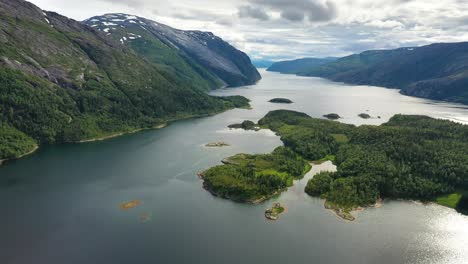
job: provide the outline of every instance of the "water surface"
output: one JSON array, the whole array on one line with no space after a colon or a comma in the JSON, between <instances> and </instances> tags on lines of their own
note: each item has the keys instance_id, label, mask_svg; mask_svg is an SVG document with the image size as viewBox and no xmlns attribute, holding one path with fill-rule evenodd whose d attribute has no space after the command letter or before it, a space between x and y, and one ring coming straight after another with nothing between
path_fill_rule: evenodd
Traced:
<instances>
[{"instance_id":1,"label":"water surface","mask_svg":"<svg viewBox=\"0 0 468 264\"><path fill-rule=\"evenodd\" d=\"M0 167L0 235L0 262L8 264L123 263L350 263L464 264L468 259L468 218L441 206L398 201L385 202L383 207L360 212L355 223L344 222L329 211L324 209L322 200L309 197L302 191L307 181L301 181L277 198L257 206L238 204L214 197L204 190L196 172L218 164L222 158L239 153L266 153L281 145L279 138L269 131L249 132L226 129L227 125L248 119L256 121L273 109L289 109L301 111L315 117L336 112L345 118L340 121L355 124L381 124L397 113L426 115L468 123L468 109L463 106L403 96L395 90L364 86L352 86L330 82L325 80L262 72L264 77L259 85L215 91L216 95L240 94L252 99L253 110L236 109L216 116L177 122L161 130L147 131L102 142L44 147L33 155ZM266 221L262 213L277 200L285 204L289 210L276 222ZM138 207L128 211L120 211L119 204L138 199L143 203ZM295 101L290 106L267 103L273 97L285 97ZM224 141L232 145L225 148L205 148L204 143ZM364 112L380 119L363 120L356 115ZM148 222L140 223L141 214L148 214L152 217Z\"/></svg>"}]
</instances>

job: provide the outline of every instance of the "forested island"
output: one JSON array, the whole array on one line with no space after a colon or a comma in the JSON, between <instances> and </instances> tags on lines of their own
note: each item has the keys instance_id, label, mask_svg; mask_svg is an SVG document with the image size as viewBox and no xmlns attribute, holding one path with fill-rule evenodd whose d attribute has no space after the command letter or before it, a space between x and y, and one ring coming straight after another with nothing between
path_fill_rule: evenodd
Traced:
<instances>
[{"instance_id":1,"label":"forested island","mask_svg":"<svg viewBox=\"0 0 468 264\"><path fill-rule=\"evenodd\" d=\"M296 153L290 149L285 147L279 147L270 154L251 155L247 154L239 154L223 160L224 165L216 166L200 174L204 182L204 188L217 196L239 202L256 204L264 201L281 192L293 184L293 180L302 178L311 168L310 164Z\"/></svg>"},{"instance_id":2,"label":"forested island","mask_svg":"<svg viewBox=\"0 0 468 264\"><path fill-rule=\"evenodd\" d=\"M235 163L212 168L205 173L205 187L219 196L241 202L250 202L259 198L266 199L271 195L288 186L287 179L300 178L300 164L308 164L304 160L314 161L326 158L334 161L338 169L336 173L320 173L308 182L305 191L310 195L326 199L327 208L342 212L342 217L346 218L353 209L375 205L380 199L412 199L424 201L431 201L454 208L460 212L467 214L468 186L468 126L444 120L438 120L423 116L411 116L397 115L381 126L355 126L327 120L313 118L303 113L278 109L267 114L258 124L263 128L269 128L280 136L285 146L268 155L243 155L234 157ZM258 173L275 167L277 172L289 173L290 177L284 177L281 185L276 173ZM284 161L296 165L284 167ZM263 183L273 181L279 184L265 185ZM294 174L288 168L295 168Z\"/></svg>"},{"instance_id":3,"label":"forested island","mask_svg":"<svg viewBox=\"0 0 468 264\"><path fill-rule=\"evenodd\" d=\"M285 98L274 98L268 101L272 103L287 104L291 104L294 102L289 99Z\"/></svg>"},{"instance_id":4,"label":"forested island","mask_svg":"<svg viewBox=\"0 0 468 264\"><path fill-rule=\"evenodd\" d=\"M322 117L324 117L330 120L337 120L341 118L341 116L335 113L329 113L331 114L327 114Z\"/></svg>"}]
</instances>

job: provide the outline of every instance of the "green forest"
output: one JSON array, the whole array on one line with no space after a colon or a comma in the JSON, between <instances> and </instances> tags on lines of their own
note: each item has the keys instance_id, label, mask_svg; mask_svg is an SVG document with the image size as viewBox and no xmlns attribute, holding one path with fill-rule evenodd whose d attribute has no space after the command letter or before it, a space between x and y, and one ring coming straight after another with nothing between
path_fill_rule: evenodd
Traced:
<instances>
[{"instance_id":1,"label":"green forest","mask_svg":"<svg viewBox=\"0 0 468 264\"><path fill-rule=\"evenodd\" d=\"M283 147L279 147L270 154L261 154L257 155L241 154L225 159L223 165L213 167L202 173L205 188L215 195L224 198L233 200L238 202L255 203L265 200L285 189L293 184L293 180L302 178L311 168L309 163L289 148Z\"/></svg>"},{"instance_id":2,"label":"green forest","mask_svg":"<svg viewBox=\"0 0 468 264\"><path fill-rule=\"evenodd\" d=\"M11 140L7 143L1 142L0 159L14 158L30 151L34 141L38 144L48 144L68 142L76 142L82 140L133 131L142 128L150 128L171 120L215 113L237 107L249 107L249 100L241 96L223 97L211 97L196 89L172 88L171 94L157 94L158 98L154 98L155 105L148 105L144 102L137 104L135 100L142 100L129 98L119 91L114 90L101 83L90 80L86 83L87 87L79 90L67 89L53 85L40 78L28 75L19 71L0 68L0 121L3 125L0 131L0 138L5 139L15 135L17 140ZM157 89L152 94L147 96L156 96ZM27 138L24 142L19 138Z\"/></svg>"},{"instance_id":3,"label":"green forest","mask_svg":"<svg viewBox=\"0 0 468 264\"><path fill-rule=\"evenodd\" d=\"M373 205L379 198L404 199L416 199L424 201L436 201L442 197L455 193L461 193L465 195L453 196L447 205L455 208L461 212L467 212L468 168L468 126L444 120L438 120L423 116L412 116L396 115L388 122L380 126L362 126L358 127L337 122L312 118L305 114L291 111L281 110L268 113L259 123L262 127L271 129L276 132L287 147L309 160L320 160L326 156L333 157L339 170L335 173L322 173L314 177L307 185L306 192L311 195L325 198L329 202L348 211L359 206Z\"/></svg>"}]
</instances>

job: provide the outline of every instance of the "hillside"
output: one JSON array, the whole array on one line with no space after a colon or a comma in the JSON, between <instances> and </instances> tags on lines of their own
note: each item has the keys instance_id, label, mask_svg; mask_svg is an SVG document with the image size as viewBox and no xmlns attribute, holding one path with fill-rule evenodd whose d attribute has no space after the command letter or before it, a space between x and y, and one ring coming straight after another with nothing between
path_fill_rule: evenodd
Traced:
<instances>
[{"instance_id":1,"label":"hillside","mask_svg":"<svg viewBox=\"0 0 468 264\"><path fill-rule=\"evenodd\" d=\"M328 58L305 58L294 60L277 62L270 66L267 71L284 73L287 74L298 74L308 70L310 68L326 64L337 60L337 58L330 57Z\"/></svg>"},{"instance_id":2,"label":"hillside","mask_svg":"<svg viewBox=\"0 0 468 264\"><path fill-rule=\"evenodd\" d=\"M352 55L327 64L312 67L300 75L322 77L336 81L362 85L373 85L400 89L403 94L437 100L442 100L468 104L468 42L461 43L441 43L421 47L403 48L392 50L381 50L367 51L360 54Z\"/></svg>"},{"instance_id":3,"label":"hillside","mask_svg":"<svg viewBox=\"0 0 468 264\"><path fill-rule=\"evenodd\" d=\"M172 68L153 63L137 54L133 50L109 37L104 33L53 12L47 12L28 2L20 0L1 0L0 6L0 85L0 159L18 157L34 148L36 144L45 144L65 142L72 142L134 131L139 129L157 126L169 120L214 113L238 106L245 106L248 100L240 97L232 98L220 98L208 96L206 90L210 84L219 82L214 78L207 77L207 83L203 84L204 80L203 75L195 82L183 77ZM224 59L228 65L235 63Z\"/></svg>"},{"instance_id":4,"label":"hillside","mask_svg":"<svg viewBox=\"0 0 468 264\"><path fill-rule=\"evenodd\" d=\"M152 62L164 65L180 76L189 80L195 79L199 84L208 79L206 87L233 86L239 86L253 84L260 80L261 76L251 62L249 57L210 32L178 30L154 21L140 17L119 13L93 17L84 21L84 23L100 31L131 48Z\"/></svg>"}]
</instances>

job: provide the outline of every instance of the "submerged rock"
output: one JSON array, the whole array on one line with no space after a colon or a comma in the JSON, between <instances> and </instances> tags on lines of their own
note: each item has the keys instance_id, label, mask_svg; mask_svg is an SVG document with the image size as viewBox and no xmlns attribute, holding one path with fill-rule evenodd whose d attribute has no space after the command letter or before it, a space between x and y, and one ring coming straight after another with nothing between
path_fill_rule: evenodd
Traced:
<instances>
[{"instance_id":1,"label":"submerged rock","mask_svg":"<svg viewBox=\"0 0 468 264\"><path fill-rule=\"evenodd\" d=\"M213 143L209 143L204 146L208 147L225 147L230 146L230 145L224 142L211 142Z\"/></svg>"},{"instance_id":2,"label":"submerged rock","mask_svg":"<svg viewBox=\"0 0 468 264\"><path fill-rule=\"evenodd\" d=\"M141 201L137 200L133 200L133 201L126 202L121 204L120 207L123 210L129 210L138 206L141 204Z\"/></svg>"}]
</instances>

